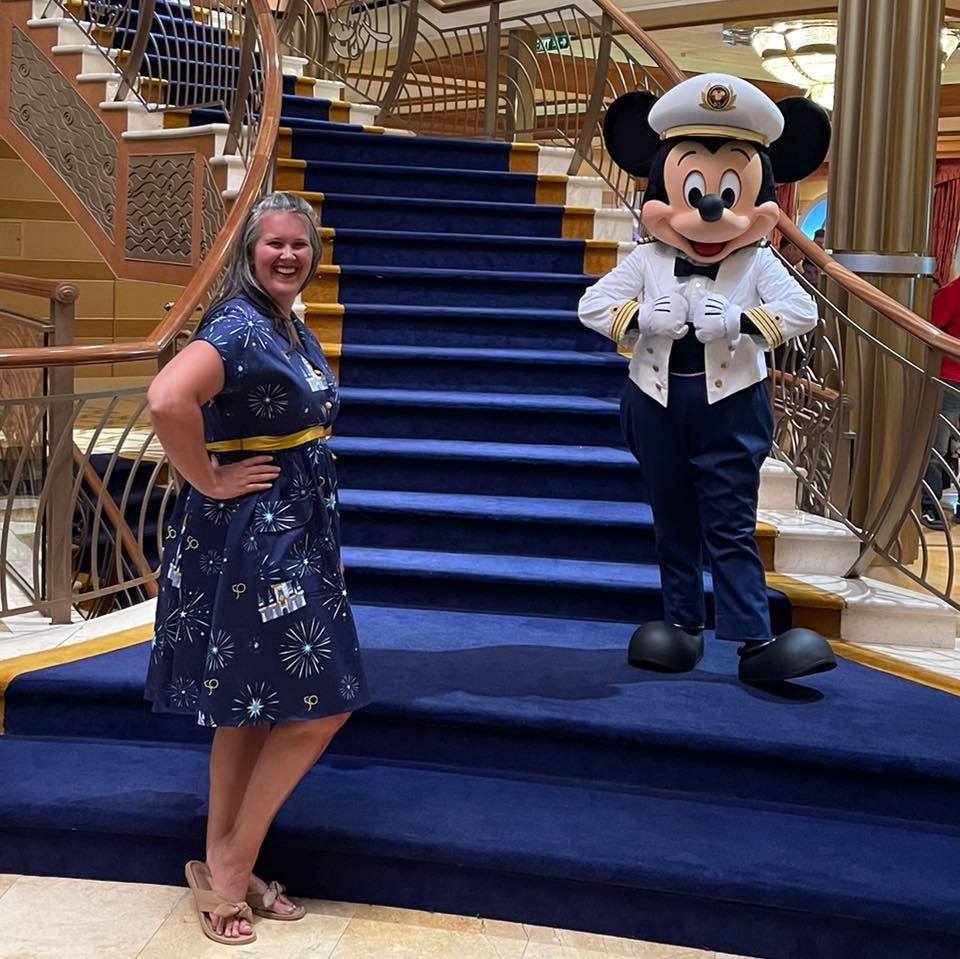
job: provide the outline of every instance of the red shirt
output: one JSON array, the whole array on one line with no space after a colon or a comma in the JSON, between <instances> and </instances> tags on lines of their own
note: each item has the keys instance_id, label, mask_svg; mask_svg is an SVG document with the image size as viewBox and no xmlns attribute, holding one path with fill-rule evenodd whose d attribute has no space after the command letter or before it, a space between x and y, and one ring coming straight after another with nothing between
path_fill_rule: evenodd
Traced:
<instances>
[{"instance_id":1,"label":"red shirt","mask_svg":"<svg viewBox=\"0 0 960 959\"><path fill-rule=\"evenodd\" d=\"M932 297L931 318L932 323L952 336L960 338L960 276L937 290ZM944 355L941 365L941 379L953 382L960 382L960 363Z\"/></svg>"}]
</instances>

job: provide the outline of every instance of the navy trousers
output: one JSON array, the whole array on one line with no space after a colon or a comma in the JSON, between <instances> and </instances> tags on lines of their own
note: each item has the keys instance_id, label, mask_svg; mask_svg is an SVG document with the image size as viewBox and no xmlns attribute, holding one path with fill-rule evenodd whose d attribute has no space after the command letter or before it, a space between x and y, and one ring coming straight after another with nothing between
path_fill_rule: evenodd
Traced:
<instances>
[{"instance_id":1,"label":"navy trousers","mask_svg":"<svg viewBox=\"0 0 960 959\"><path fill-rule=\"evenodd\" d=\"M628 444L642 468L653 513L657 553L661 575L665 620L684 627L705 625L702 546L709 557L714 591L717 638L739 641L771 639L770 615L763 567L754 538L761 464L771 449L773 424L772 410L765 383L761 382L712 404L707 404L705 376L671 376L667 409L648 397L630 380L621 399L621 425Z\"/></svg>"}]
</instances>

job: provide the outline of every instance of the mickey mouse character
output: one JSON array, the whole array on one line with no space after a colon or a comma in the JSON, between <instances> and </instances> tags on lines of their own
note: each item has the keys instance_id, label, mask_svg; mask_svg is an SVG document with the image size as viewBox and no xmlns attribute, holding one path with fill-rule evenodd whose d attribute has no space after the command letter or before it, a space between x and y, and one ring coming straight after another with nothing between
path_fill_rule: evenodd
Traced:
<instances>
[{"instance_id":1,"label":"mickey mouse character","mask_svg":"<svg viewBox=\"0 0 960 959\"><path fill-rule=\"evenodd\" d=\"M820 166L829 146L830 128L826 113L811 101L795 97L776 104L750 83L728 75L709 74L685 80L658 99L648 92L627 93L609 106L604 123L604 140L613 160L629 174L649 178L640 217L650 236L613 270L586 291L579 304L580 321L632 351L628 383L620 403L624 435L644 472L653 514L666 620L641 625L631 637L628 658L637 667L678 672L693 669L703 654L704 605L702 545L709 556L714 588L717 638L739 642L739 678L747 684L774 683L831 669L837 665L827 641L812 630L797 628L772 636L764 572L754 537L761 465L771 449L773 424L764 353L816 327L816 305L763 240L779 219L774 183L799 180Z\"/></svg>"}]
</instances>

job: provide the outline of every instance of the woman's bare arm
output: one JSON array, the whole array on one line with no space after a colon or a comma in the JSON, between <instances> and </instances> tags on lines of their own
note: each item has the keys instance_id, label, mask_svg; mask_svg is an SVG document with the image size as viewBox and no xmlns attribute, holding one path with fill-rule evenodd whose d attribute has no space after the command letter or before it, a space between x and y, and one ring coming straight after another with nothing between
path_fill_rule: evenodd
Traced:
<instances>
[{"instance_id":1,"label":"woman's bare arm","mask_svg":"<svg viewBox=\"0 0 960 959\"><path fill-rule=\"evenodd\" d=\"M150 385L147 396L153 427L171 463L190 485L206 496L220 500L269 489L280 469L270 465L272 456L255 456L221 467L205 450L201 407L219 393L225 383L223 363L215 347L203 340L194 340L163 368Z\"/></svg>"}]
</instances>

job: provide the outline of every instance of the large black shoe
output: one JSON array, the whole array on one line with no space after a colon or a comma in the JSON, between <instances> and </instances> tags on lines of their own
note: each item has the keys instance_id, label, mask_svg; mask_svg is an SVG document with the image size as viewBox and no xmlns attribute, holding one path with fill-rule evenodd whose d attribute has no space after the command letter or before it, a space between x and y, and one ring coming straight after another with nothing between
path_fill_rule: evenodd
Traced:
<instances>
[{"instance_id":1,"label":"large black shoe","mask_svg":"<svg viewBox=\"0 0 960 959\"><path fill-rule=\"evenodd\" d=\"M628 653L628 662L635 667L664 672L685 672L693 669L702 658L704 647L702 630L691 631L660 621L654 621L638 627L631 637Z\"/></svg>"},{"instance_id":2,"label":"large black shoe","mask_svg":"<svg viewBox=\"0 0 960 959\"><path fill-rule=\"evenodd\" d=\"M829 644L824 637L812 630L804 628L794 628L767 642L743 645L739 650L739 677L742 682L753 685L781 682L830 670L836 667L837 663Z\"/></svg>"}]
</instances>

